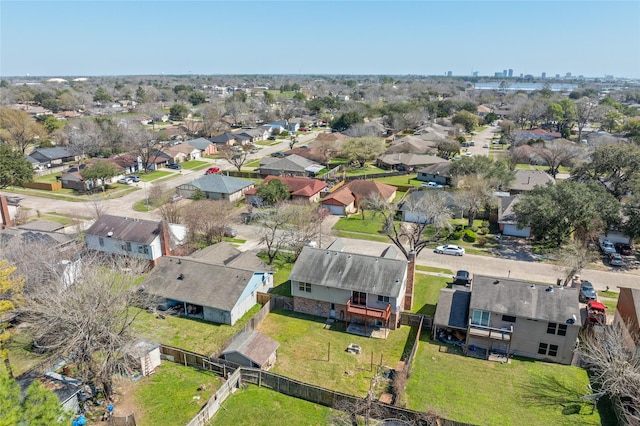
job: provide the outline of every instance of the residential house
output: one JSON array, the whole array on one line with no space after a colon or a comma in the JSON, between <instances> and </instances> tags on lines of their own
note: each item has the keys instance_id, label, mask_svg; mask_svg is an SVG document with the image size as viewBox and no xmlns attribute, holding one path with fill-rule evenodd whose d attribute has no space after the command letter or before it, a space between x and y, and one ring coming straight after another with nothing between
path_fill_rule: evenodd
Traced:
<instances>
[{"instance_id":1,"label":"residential house","mask_svg":"<svg viewBox=\"0 0 640 426\"><path fill-rule=\"evenodd\" d=\"M71 147L56 147L52 148L37 148L29 155L40 163L51 165L60 165L67 162L72 162L79 161L85 157L85 155L78 153Z\"/></svg>"},{"instance_id":2,"label":"residential house","mask_svg":"<svg viewBox=\"0 0 640 426\"><path fill-rule=\"evenodd\" d=\"M231 146L235 145L238 141L238 139L234 133L226 132L219 135L210 138L210 141L217 145L218 147L223 146Z\"/></svg>"},{"instance_id":3,"label":"residential house","mask_svg":"<svg viewBox=\"0 0 640 426\"><path fill-rule=\"evenodd\" d=\"M217 150L216 144L205 138L196 138L198 139L193 139L185 141L184 140L184 144L194 147L200 151L200 156L202 157L215 154Z\"/></svg>"},{"instance_id":4,"label":"residential house","mask_svg":"<svg viewBox=\"0 0 640 426\"><path fill-rule=\"evenodd\" d=\"M625 346L632 352L640 354L640 289L625 287L618 287L620 291L616 308L614 319L614 324L618 325L623 329L624 342Z\"/></svg>"},{"instance_id":5,"label":"residential house","mask_svg":"<svg viewBox=\"0 0 640 426\"><path fill-rule=\"evenodd\" d=\"M192 160L197 159L201 157L201 152L199 149L192 146L188 144L179 143L168 147L162 151L171 158L174 163L179 163Z\"/></svg>"},{"instance_id":6,"label":"residential house","mask_svg":"<svg viewBox=\"0 0 640 426\"><path fill-rule=\"evenodd\" d=\"M401 171L412 171L417 168L439 163L445 163L449 161L434 155L430 155L398 152L396 153L385 154L377 158L377 166L388 169L393 169Z\"/></svg>"},{"instance_id":7,"label":"residential house","mask_svg":"<svg viewBox=\"0 0 640 426\"><path fill-rule=\"evenodd\" d=\"M236 140L236 144L241 145L243 146L252 144L253 142L252 143L253 138L249 135L244 132L239 132L234 134Z\"/></svg>"},{"instance_id":8,"label":"residential house","mask_svg":"<svg viewBox=\"0 0 640 426\"><path fill-rule=\"evenodd\" d=\"M296 154L292 154L282 158L278 157L265 157L260 160L260 166L255 171L262 175L291 176L302 176L300 177L315 176L320 170L324 169L324 166L312 162Z\"/></svg>"},{"instance_id":9,"label":"residential house","mask_svg":"<svg viewBox=\"0 0 640 426\"><path fill-rule=\"evenodd\" d=\"M320 201L322 206L328 209L331 214L338 215L347 215L356 212L359 206L360 201L374 197L378 197L389 202L393 201L396 195L397 187L371 180L353 180L341 187L330 193Z\"/></svg>"},{"instance_id":10,"label":"residential house","mask_svg":"<svg viewBox=\"0 0 640 426\"><path fill-rule=\"evenodd\" d=\"M437 142L429 141L413 136L407 136L393 142L392 145L387 148L386 152L387 154L396 153L404 153L423 154L427 153L434 154L437 152Z\"/></svg>"},{"instance_id":11,"label":"residential house","mask_svg":"<svg viewBox=\"0 0 640 426\"><path fill-rule=\"evenodd\" d=\"M470 296L464 295L467 290L456 286L452 289L442 289L434 320L434 335L438 338L456 342L464 348L466 354L487 358L493 354L508 356L514 355L563 364L571 364L574 356L574 349L582 323L577 289L543 284L501 277L474 275L470 290ZM467 311L466 323L462 322L461 311Z\"/></svg>"},{"instance_id":12,"label":"residential house","mask_svg":"<svg viewBox=\"0 0 640 426\"><path fill-rule=\"evenodd\" d=\"M126 153L124 154L116 155L109 157L110 162L111 161L123 169L123 174L130 174L139 172L143 171L143 165L141 159L137 154L133 153Z\"/></svg>"},{"instance_id":13,"label":"residential house","mask_svg":"<svg viewBox=\"0 0 640 426\"><path fill-rule=\"evenodd\" d=\"M341 320L355 325L356 331L369 335L377 329L382 328L395 329L399 323L400 313L403 308L407 277L407 262L405 258L399 259L395 248L390 247L380 256L372 256L340 251L343 243L339 239L326 249L304 247L290 274L291 290L294 301L294 311L326 318Z\"/></svg>"},{"instance_id":14,"label":"residential house","mask_svg":"<svg viewBox=\"0 0 640 426\"><path fill-rule=\"evenodd\" d=\"M418 169L417 172L418 174L416 179L421 181L428 182L435 182L442 185L451 186L452 184L452 177L449 171L451 163L447 161L433 164L424 168Z\"/></svg>"},{"instance_id":15,"label":"residential house","mask_svg":"<svg viewBox=\"0 0 640 426\"><path fill-rule=\"evenodd\" d=\"M293 201L301 200L312 203L319 201L321 193L327 190L328 186L326 182L311 178L297 177L267 176L262 184L267 184L272 180L278 180L285 184L289 190L290 194L290 199ZM245 193L247 203L254 205L262 205L263 201L256 194L257 188L253 188Z\"/></svg>"},{"instance_id":16,"label":"residential house","mask_svg":"<svg viewBox=\"0 0 640 426\"><path fill-rule=\"evenodd\" d=\"M56 222L45 220L36 220L25 224L12 227L8 227L0 232L0 247L7 249L13 244L24 245L32 243L43 244L49 250L54 250L59 251L66 247L74 245L75 241L74 236L64 233L64 225Z\"/></svg>"},{"instance_id":17,"label":"residential house","mask_svg":"<svg viewBox=\"0 0 640 426\"><path fill-rule=\"evenodd\" d=\"M149 154L147 169L150 171L157 170L161 168L165 167L174 160L169 155L165 153L160 150L157 150Z\"/></svg>"},{"instance_id":18,"label":"residential house","mask_svg":"<svg viewBox=\"0 0 640 426\"><path fill-rule=\"evenodd\" d=\"M521 143L525 143L530 140L536 140L551 141L562 137L560 133L554 132L550 132L539 128L526 130L527 129L519 130L515 130L513 133L514 140L516 145Z\"/></svg>"},{"instance_id":19,"label":"residential house","mask_svg":"<svg viewBox=\"0 0 640 426\"><path fill-rule=\"evenodd\" d=\"M55 394L60 404L64 411L74 414L80 412L80 404L79 395L83 389L83 383L79 380L54 372L49 372L41 373L35 369L32 369L27 372L17 377L16 382L20 387L22 393L25 393L31 384L36 381Z\"/></svg>"},{"instance_id":20,"label":"residential house","mask_svg":"<svg viewBox=\"0 0 640 426\"><path fill-rule=\"evenodd\" d=\"M96 187L101 185L101 181L99 180L95 182L91 179L85 180L81 175L81 171L86 168L89 164L79 164L79 165L71 167L63 172L62 173L60 179L62 184L62 188L71 189L79 191L88 191Z\"/></svg>"},{"instance_id":21,"label":"residential house","mask_svg":"<svg viewBox=\"0 0 640 426\"><path fill-rule=\"evenodd\" d=\"M224 359L244 366L268 370L275 364L277 356L277 350L281 344L258 331L251 331L249 332L243 332L238 334L227 348L226 347L220 356Z\"/></svg>"},{"instance_id":22,"label":"residential house","mask_svg":"<svg viewBox=\"0 0 640 426\"><path fill-rule=\"evenodd\" d=\"M86 232L86 245L88 249L115 255L124 255L146 260L155 263L164 255L169 254L186 240L186 229L183 225L171 224L161 221L147 220L109 215L102 215Z\"/></svg>"},{"instance_id":23,"label":"residential house","mask_svg":"<svg viewBox=\"0 0 640 426\"><path fill-rule=\"evenodd\" d=\"M529 191L533 189L537 186L546 186L549 184L555 184L553 177L544 171L538 170L515 170L514 173L515 179L510 185L510 193L514 195Z\"/></svg>"},{"instance_id":24,"label":"residential house","mask_svg":"<svg viewBox=\"0 0 640 426\"><path fill-rule=\"evenodd\" d=\"M429 195L435 193L436 191L442 193L446 198L447 202L447 206L452 213L452 217L458 219L463 217L463 212L456 202L452 194L441 189L421 188L411 192L405 201L399 206L399 210L402 214L402 220L405 222L420 223L424 223L427 219L424 212L426 206L429 202Z\"/></svg>"},{"instance_id":25,"label":"residential house","mask_svg":"<svg viewBox=\"0 0 640 426\"><path fill-rule=\"evenodd\" d=\"M351 137L339 132L326 132L322 133L319 133L315 141L311 143L312 147L320 145L328 145L332 146L334 152L338 152L341 150L343 143L347 140L352 139Z\"/></svg>"},{"instance_id":26,"label":"residential house","mask_svg":"<svg viewBox=\"0 0 640 426\"><path fill-rule=\"evenodd\" d=\"M295 122L290 122L287 120L278 120L280 121L271 122L266 125L271 127L273 131L277 133L281 133L285 131L289 133L295 133L300 128L299 123Z\"/></svg>"},{"instance_id":27,"label":"residential house","mask_svg":"<svg viewBox=\"0 0 640 426\"><path fill-rule=\"evenodd\" d=\"M518 202L521 196L517 195L505 197L499 197L498 218L498 222L502 235L528 238L532 236L531 228L528 226L521 226L515 213L514 207Z\"/></svg>"},{"instance_id":28,"label":"residential house","mask_svg":"<svg viewBox=\"0 0 640 426\"><path fill-rule=\"evenodd\" d=\"M216 174L209 174L201 177L186 184L181 185L177 187L178 194L186 198L191 198L197 189L201 190L207 199L218 200L226 200L232 202L240 200L247 191L255 187L254 181L250 180Z\"/></svg>"},{"instance_id":29,"label":"residential house","mask_svg":"<svg viewBox=\"0 0 640 426\"><path fill-rule=\"evenodd\" d=\"M270 135L270 131L268 127L264 126L256 128L249 129L245 129L242 131L235 134L241 136L248 138L248 143L254 143L258 141L267 140Z\"/></svg>"},{"instance_id":30,"label":"residential house","mask_svg":"<svg viewBox=\"0 0 640 426\"><path fill-rule=\"evenodd\" d=\"M233 325L257 303L257 292L267 292L273 285L273 276L269 268L264 265L258 269L254 267L255 261L249 266L245 266L238 262L238 256L225 263L221 260L211 261L211 254L202 256L177 257L165 256L159 259L158 263L141 284L144 291L157 297L162 308L170 309L185 316L222 324Z\"/></svg>"}]
</instances>

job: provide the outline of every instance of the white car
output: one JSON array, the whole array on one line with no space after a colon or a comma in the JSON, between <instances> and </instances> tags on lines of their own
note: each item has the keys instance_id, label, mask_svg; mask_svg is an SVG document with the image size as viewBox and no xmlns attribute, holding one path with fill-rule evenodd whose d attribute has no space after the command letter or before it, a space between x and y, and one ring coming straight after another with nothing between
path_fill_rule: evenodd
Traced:
<instances>
[{"instance_id":1,"label":"white car","mask_svg":"<svg viewBox=\"0 0 640 426\"><path fill-rule=\"evenodd\" d=\"M127 177L123 178L119 178L117 182L121 184L126 184L128 185L133 183L132 179L131 179Z\"/></svg>"},{"instance_id":2,"label":"white car","mask_svg":"<svg viewBox=\"0 0 640 426\"><path fill-rule=\"evenodd\" d=\"M439 184L435 182L427 182L421 184L421 187L430 188L443 188L443 185Z\"/></svg>"},{"instance_id":3,"label":"white car","mask_svg":"<svg viewBox=\"0 0 640 426\"><path fill-rule=\"evenodd\" d=\"M489 148L489 144L488 143L484 143L486 144L483 144L482 148Z\"/></svg>"},{"instance_id":4,"label":"white car","mask_svg":"<svg viewBox=\"0 0 640 426\"><path fill-rule=\"evenodd\" d=\"M463 256L465 253L465 249L459 246L455 245L442 245L444 246L439 246L435 248L434 252L438 254L446 254L450 255Z\"/></svg>"},{"instance_id":5,"label":"white car","mask_svg":"<svg viewBox=\"0 0 640 426\"><path fill-rule=\"evenodd\" d=\"M465 157L470 157L472 156L472 152L468 151L466 152L465 153Z\"/></svg>"}]
</instances>

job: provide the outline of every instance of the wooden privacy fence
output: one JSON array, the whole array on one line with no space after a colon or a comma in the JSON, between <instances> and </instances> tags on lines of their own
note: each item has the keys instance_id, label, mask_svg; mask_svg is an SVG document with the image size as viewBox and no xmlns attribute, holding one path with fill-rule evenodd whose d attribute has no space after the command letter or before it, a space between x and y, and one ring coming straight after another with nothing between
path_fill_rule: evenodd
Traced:
<instances>
[{"instance_id":1,"label":"wooden privacy fence","mask_svg":"<svg viewBox=\"0 0 640 426\"><path fill-rule=\"evenodd\" d=\"M237 369L227 380L205 404L194 418L188 422L186 426L201 426L209 424L209 420L214 416L228 396L232 393L234 388L239 388L241 384L241 370Z\"/></svg>"},{"instance_id":2,"label":"wooden privacy fence","mask_svg":"<svg viewBox=\"0 0 640 426\"><path fill-rule=\"evenodd\" d=\"M58 191L62 189L62 181L58 181L54 183L36 182L31 182L25 183L22 185L26 188L36 189L40 190L51 191Z\"/></svg>"},{"instance_id":3,"label":"wooden privacy fence","mask_svg":"<svg viewBox=\"0 0 640 426\"><path fill-rule=\"evenodd\" d=\"M429 315L414 314L406 312L401 312L400 317L400 325L406 325L416 327L420 326L422 323L422 327L426 328L430 328L432 324L432 319Z\"/></svg>"}]
</instances>

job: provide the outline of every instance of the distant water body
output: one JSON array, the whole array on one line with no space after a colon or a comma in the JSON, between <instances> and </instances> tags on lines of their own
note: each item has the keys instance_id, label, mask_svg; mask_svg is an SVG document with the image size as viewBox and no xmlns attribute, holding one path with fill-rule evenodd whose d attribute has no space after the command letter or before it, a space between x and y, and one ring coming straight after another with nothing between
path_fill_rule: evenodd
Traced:
<instances>
[{"instance_id":1,"label":"distant water body","mask_svg":"<svg viewBox=\"0 0 640 426\"><path fill-rule=\"evenodd\" d=\"M549 87L551 91L557 92L574 91L578 86L574 84L565 84L555 83L551 84L539 83L506 83L506 87L501 87L501 82L486 82L482 83L477 83L473 86L478 90L491 90L514 91L531 91L542 90L545 86Z\"/></svg>"}]
</instances>

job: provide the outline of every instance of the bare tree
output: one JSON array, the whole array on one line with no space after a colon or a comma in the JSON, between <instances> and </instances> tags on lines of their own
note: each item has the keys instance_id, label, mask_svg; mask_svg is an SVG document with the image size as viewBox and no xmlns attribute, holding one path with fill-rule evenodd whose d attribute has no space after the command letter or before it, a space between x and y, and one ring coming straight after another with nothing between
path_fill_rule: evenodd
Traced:
<instances>
[{"instance_id":1,"label":"bare tree","mask_svg":"<svg viewBox=\"0 0 640 426\"><path fill-rule=\"evenodd\" d=\"M544 143L536 148L534 152L536 156L545 162L545 164L549 166L549 173L555 178L558 173L558 168L562 165L569 166L581 153L581 149L571 142L565 139L556 139L552 141Z\"/></svg>"},{"instance_id":2,"label":"bare tree","mask_svg":"<svg viewBox=\"0 0 640 426\"><path fill-rule=\"evenodd\" d=\"M107 201L102 197L94 198L87 203L87 208L90 216L93 220L97 220L105 214L107 209Z\"/></svg>"},{"instance_id":3,"label":"bare tree","mask_svg":"<svg viewBox=\"0 0 640 426\"><path fill-rule=\"evenodd\" d=\"M490 183L489 180L481 177L468 177L464 179L464 183L460 185L460 189L455 194L455 198L458 204L467 212L468 226L472 227L477 214L486 206L490 205L494 199L493 193L496 187Z\"/></svg>"},{"instance_id":4,"label":"bare tree","mask_svg":"<svg viewBox=\"0 0 640 426\"><path fill-rule=\"evenodd\" d=\"M163 146L155 137L153 133L148 131L140 126L132 123L126 130L126 136L130 144L129 148L140 158L143 170L148 171L151 165L161 153Z\"/></svg>"},{"instance_id":5,"label":"bare tree","mask_svg":"<svg viewBox=\"0 0 640 426\"><path fill-rule=\"evenodd\" d=\"M284 202L276 204L273 208L261 209L257 214L257 223L260 227L258 232L260 237L260 243L266 247L266 253L268 260L268 264L272 264L275 259L284 247L291 245L294 238L291 223L292 219L295 215L295 209L291 207L291 204Z\"/></svg>"},{"instance_id":6,"label":"bare tree","mask_svg":"<svg viewBox=\"0 0 640 426\"><path fill-rule=\"evenodd\" d=\"M335 140L325 139L317 139L313 147L319 154L323 160L324 164L328 166L330 162L335 156L339 150L338 149L337 144Z\"/></svg>"},{"instance_id":7,"label":"bare tree","mask_svg":"<svg viewBox=\"0 0 640 426\"><path fill-rule=\"evenodd\" d=\"M184 220L189 232L189 239L191 244L195 246L201 244L208 245L222 241L226 233L233 211L233 204L225 200L199 200L193 202L189 209L185 209Z\"/></svg>"},{"instance_id":8,"label":"bare tree","mask_svg":"<svg viewBox=\"0 0 640 426\"><path fill-rule=\"evenodd\" d=\"M249 154L249 151L243 148L239 150L234 150L229 147L224 147L226 148L219 150L225 160L234 167L240 172L242 167L246 161Z\"/></svg>"},{"instance_id":9,"label":"bare tree","mask_svg":"<svg viewBox=\"0 0 640 426\"><path fill-rule=\"evenodd\" d=\"M582 141L582 133L584 128L590 121L599 120L601 116L602 111L597 100L593 100L587 97L583 97L575 102L576 110L576 119L578 130L578 141Z\"/></svg>"},{"instance_id":10,"label":"bare tree","mask_svg":"<svg viewBox=\"0 0 640 426\"><path fill-rule=\"evenodd\" d=\"M589 249L587 245L573 239L560 249L557 254L558 262L558 266L563 273L565 278L563 284L565 286L569 285L575 275L579 274L581 270L585 268L589 263L595 260L597 256Z\"/></svg>"},{"instance_id":11,"label":"bare tree","mask_svg":"<svg viewBox=\"0 0 640 426\"><path fill-rule=\"evenodd\" d=\"M163 220L170 223L180 223L182 219L183 215L183 210L177 201L173 201L165 198L163 203L158 206L158 212Z\"/></svg>"},{"instance_id":12,"label":"bare tree","mask_svg":"<svg viewBox=\"0 0 640 426\"><path fill-rule=\"evenodd\" d=\"M320 208L314 203L303 202L294 202L289 205L290 211L290 215L289 224L291 228L292 238L291 247L294 253L294 257L296 260L303 248L307 244L311 241L314 241L320 229L324 215L323 208Z\"/></svg>"},{"instance_id":13,"label":"bare tree","mask_svg":"<svg viewBox=\"0 0 640 426\"><path fill-rule=\"evenodd\" d=\"M214 105L208 105L203 108L202 113L202 134L206 137L210 137L217 134L222 131L228 128L227 124L222 118L224 114L224 110L222 106Z\"/></svg>"},{"instance_id":14,"label":"bare tree","mask_svg":"<svg viewBox=\"0 0 640 426\"><path fill-rule=\"evenodd\" d=\"M24 111L20 111L7 108L0 108L0 142L7 143L17 148L24 154L29 146L37 140L46 136L46 131L42 125L34 121L30 115Z\"/></svg>"},{"instance_id":15,"label":"bare tree","mask_svg":"<svg viewBox=\"0 0 640 426\"><path fill-rule=\"evenodd\" d=\"M640 363L640 353L635 348L633 343L629 344L629 339L637 338L637 336L629 336L622 324L615 322L613 325L588 329L582 334L578 348L581 359L591 373L591 380L601 392L605 392L615 404L617 404L624 414L640 422Z\"/></svg>"},{"instance_id":16,"label":"bare tree","mask_svg":"<svg viewBox=\"0 0 640 426\"><path fill-rule=\"evenodd\" d=\"M75 269L71 279L46 280L26 294L22 312L26 323L33 333L35 343L47 353L47 358L53 362L63 359L73 361L79 379L102 390L107 398L113 393L112 378L115 373L128 371L130 359L122 354L134 340L132 325L140 311L136 307L149 305L143 293L135 290L135 283L148 265L146 262L122 258L102 258L86 256L75 262Z\"/></svg>"}]
</instances>

